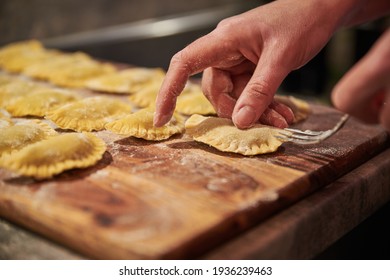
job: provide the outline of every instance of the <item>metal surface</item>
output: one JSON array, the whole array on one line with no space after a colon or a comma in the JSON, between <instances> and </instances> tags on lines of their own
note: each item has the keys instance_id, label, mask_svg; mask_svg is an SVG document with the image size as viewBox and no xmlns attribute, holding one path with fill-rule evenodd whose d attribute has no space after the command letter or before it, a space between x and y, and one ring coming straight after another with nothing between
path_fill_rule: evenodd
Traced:
<instances>
[{"instance_id":1,"label":"metal surface","mask_svg":"<svg viewBox=\"0 0 390 280\"><path fill-rule=\"evenodd\" d=\"M145 39L149 39L158 38L175 35L215 26L223 19L245 11L254 7L253 3L249 3L239 5L235 4L220 7L167 17L149 19L90 31L67 35L43 40L45 46L53 48L75 48L83 46L88 46L104 44L109 44L123 42L130 42Z\"/></svg>"}]
</instances>

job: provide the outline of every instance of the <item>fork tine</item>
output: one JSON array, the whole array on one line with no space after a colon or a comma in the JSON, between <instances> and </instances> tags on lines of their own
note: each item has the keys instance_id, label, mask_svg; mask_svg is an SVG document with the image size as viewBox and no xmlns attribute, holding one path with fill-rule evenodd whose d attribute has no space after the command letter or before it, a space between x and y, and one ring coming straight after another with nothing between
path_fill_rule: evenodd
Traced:
<instances>
[{"instance_id":1,"label":"fork tine","mask_svg":"<svg viewBox=\"0 0 390 280\"><path fill-rule=\"evenodd\" d=\"M328 134L314 135L301 135L297 133L287 133L279 132L275 137L285 142L292 142L298 144L313 144L321 142L324 138L323 135L327 135Z\"/></svg>"},{"instance_id":2,"label":"fork tine","mask_svg":"<svg viewBox=\"0 0 390 280\"><path fill-rule=\"evenodd\" d=\"M321 142L321 140L319 139L310 139L302 140L302 139L287 137L289 136L276 135L275 137L284 142L291 142L297 144L303 145L314 144Z\"/></svg>"},{"instance_id":3,"label":"fork tine","mask_svg":"<svg viewBox=\"0 0 390 280\"><path fill-rule=\"evenodd\" d=\"M288 141L299 144L313 144L318 143L322 141L332 135L346 122L349 117L346 113L333 128L328 130L322 131L313 131L307 130L303 131L296 129L290 129L288 128L278 132L278 135L275 136L282 141Z\"/></svg>"},{"instance_id":4,"label":"fork tine","mask_svg":"<svg viewBox=\"0 0 390 280\"><path fill-rule=\"evenodd\" d=\"M325 132L323 131L315 131L307 130L303 131L298 129L289 128L285 128L284 130L289 131L293 133L305 135L310 135L315 136L320 135Z\"/></svg>"}]
</instances>

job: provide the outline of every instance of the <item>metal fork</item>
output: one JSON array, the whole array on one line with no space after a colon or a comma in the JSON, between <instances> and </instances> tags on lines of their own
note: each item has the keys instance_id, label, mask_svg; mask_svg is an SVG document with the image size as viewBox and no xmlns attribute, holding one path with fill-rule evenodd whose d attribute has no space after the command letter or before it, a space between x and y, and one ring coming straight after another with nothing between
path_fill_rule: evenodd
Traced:
<instances>
[{"instance_id":1,"label":"metal fork","mask_svg":"<svg viewBox=\"0 0 390 280\"><path fill-rule=\"evenodd\" d=\"M283 141L296 143L297 144L313 144L318 143L324 140L332 135L341 128L348 119L350 115L345 114L338 122L334 127L328 130L322 131L316 131L306 130L304 131L297 129L286 128L280 131L276 137Z\"/></svg>"}]
</instances>

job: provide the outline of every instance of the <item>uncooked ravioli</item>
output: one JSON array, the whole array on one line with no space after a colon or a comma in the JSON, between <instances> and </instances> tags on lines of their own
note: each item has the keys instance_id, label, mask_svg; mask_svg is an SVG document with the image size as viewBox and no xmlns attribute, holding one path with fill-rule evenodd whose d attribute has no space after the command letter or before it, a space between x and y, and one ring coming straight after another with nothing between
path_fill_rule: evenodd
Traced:
<instances>
[{"instance_id":1,"label":"uncooked ravioli","mask_svg":"<svg viewBox=\"0 0 390 280\"><path fill-rule=\"evenodd\" d=\"M111 64L107 63L101 63L94 60L88 60L57 69L56 69L51 73L47 80L54 84L65 87L69 87L80 88L85 87L87 80L109 73L115 72L115 68Z\"/></svg>"},{"instance_id":2,"label":"uncooked ravioli","mask_svg":"<svg viewBox=\"0 0 390 280\"><path fill-rule=\"evenodd\" d=\"M35 61L41 57L45 53L42 45L39 41L33 40L25 41L14 43L9 44L5 46L0 49L0 67L8 71L13 72L21 72L31 61Z\"/></svg>"},{"instance_id":3,"label":"uncooked ravioli","mask_svg":"<svg viewBox=\"0 0 390 280\"><path fill-rule=\"evenodd\" d=\"M46 118L54 122L59 127L63 129L69 129L81 132L96 131L103 130L106 123L122 117L130 113L132 109L130 105L126 103L116 99L104 97L90 97L64 105L46 115Z\"/></svg>"},{"instance_id":4,"label":"uncooked ravioli","mask_svg":"<svg viewBox=\"0 0 390 280\"><path fill-rule=\"evenodd\" d=\"M0 107L4 107L10 104L16 99L22 96L25 96L38 89L44 88L43 87L43 86L37 83L16 78L15 78L10 81L6 83L0 85Z\"/></svg>"},{"instance_id":5,"label":"uncooked ravioli","mask_svg":"<svg viewBox=\"0 0 390 280\"><path fill-rule=\"evenodd\" d=\"M121 71L118 71L97 77L86 81L86 87L92 90L106 92L111 93L126 94L130 94L135 93L152 83L161 83L165 73L162 69L158 68L154 69L146 68L135 67L135 68L126 69Z\"/></svg>"},{"instance_id":6,"label":"uncooked ravioli","mask_svg":"<svg viewBox=\"0 0 390 280\"><path fill-rule=\"evenodd\" d=\"M106 129L118 134L151 140L156 141L167 139L175 134L182 133L184 130L184 122L183 118L179 115L175 113L170 121L165 125L161 127L154 127L153 124L154 109L150 108L146 108L138 111L125 117L109 123L106 125Z\"/></svg>"},{"instance_id":7,"label":"uncooked ravioli","mask_svg":"<svg viewBox=\"0 0 390 280\"><path fill-rule=\"evenodd\" d=\"M216 114L215 110L209 101L204 95L199 85L189 82L188 82L182 94L177 99L176 111L183 114L188 115L196 114L205 115L214 115Z\"/></svg>"},{"instance_id":8,"label":"uncooked ravioli","mask_svg":"<svg viewBox=\"0 0 390 280\"><path fill-rule=\"evenodd\" d=\"M31 144L35 143L53 136L57 134L49 125L41 121L35 120L26 120L10 126L4 128L0 128L0 156L5 154L9 154L19 150L24 147Z\"/></svg>"},{"instance_id":9,"label":"uncooked ravioli","mask_svg":"<svg viewBox=\"0 0 390 280\"><path fill-rule=\"evenodd\" d=\"M275 152L283 142L276 137L280 129L268 126L258 124L249 129L241 130L234 126L234 125L230 119L215 117L207 117L195 114L188 119L185 124L186 133L192 137L196 141L204 143L224 152L231 152L246 155L255 155Z\"/></svg>"},{"instance_id":10,"label":"uncooked ravioli","mask_svg":"<svg viewBox=\"0 0 390 280\"><path fill-rule=\"evenodd\" d=\"M16 98L9 104L5 108L13 117L33 116L43 117L52 110L60 106L65 104L76 100L80 98L76 93L60 89L48 88L41 88L43 89L36 90L32 93L27 95Z\"/></svg>"},{"instance_id":11,"label":"uncooked ravioli","mask_svg":"<svg viewBox=\"0 0 390 280\"><path fill-rule=\"evenodd\" d=\"M65 133L27 146L11 155L5 155L0 160L0 166L22 175L29 176L39 179L49 178L66 170L77 168L83 168L91 166L101 159L106 149L106 146L104 141L91 133Z\"/></svg>"},{"instance_id":12,"label":"uncooked ravioli","mask_svg":"<svg viewBox=\"0 0 390 280\"><path fill-rule=\"evenodd\" d=\"M156 81L158 82L153 82L146 85L135 93L128 97L130 101L139 107L144 108L152 106L154 106L157 95L159 90L161 86L161 81Z\"/></svg>"},{"instance_id":13,"label":"uncooked ravioli","mask_svg":"<svg viewBox=\"0 0 390 280\"><path fill-rule=\"evenodd\" d=\"M188 82L182 92L178 98L176 109L177 112L189 115L194 113L205 114L211 114L214 110L208 100L204 97L199 85ZM155 102L163 80L157 80L143 86L140 90L130 96L129 95L129 100L137 106L143 108L155 106Z\"/></svg>"},{"instance_id":14,"label":"uncooked ravioli","mask_svg":"<svg viewBox=\"0 0 390 280\"><path fill-rule=\"evenodd\" d=\"M8 127L12 125L13 125L13 121L11 119L8 115L9 114L7 114L0 109L0 129ZM1 139L1 135L0 137Z\"/></svg>"},{"instance_id":15,"label":"uncooked ravioli","mask_svg":"<svg viewBox=\"0 0 390 280\"><path fill-rule=\"evenodd\" d=\"M42 60L38 63L34 63L28 66L23 70L23 74L27 76L32 77L37 79L48 80L54 75L60 71L60 69L68 69L73 66L86 61L90 61L92 58L83 52L65 53L58 51L50 51L50 56Z\"/></svg>"},{"instance_id":16,"label":"uncooked ravioli","mask_svg":"<svg viewBox=\"0 0 390 280\"><path fill-rule=\"evenodd\" d=\"M14 77L0 72L0 86L3 86L11 82L15 79Z\"/></svg>"}]
</instances>

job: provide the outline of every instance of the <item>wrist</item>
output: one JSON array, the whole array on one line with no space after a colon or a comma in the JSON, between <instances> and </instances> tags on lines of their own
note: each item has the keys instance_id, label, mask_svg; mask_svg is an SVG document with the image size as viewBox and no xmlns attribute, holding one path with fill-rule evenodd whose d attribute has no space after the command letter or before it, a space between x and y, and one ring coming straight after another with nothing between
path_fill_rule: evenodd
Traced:
<instances>
[{"instance_id":1,"label":"wrist","mask_svg":"<svg viewBox=\"0 0 390 280\"><path fill-rule=\"evenodd\" d=\"M357 12L358 12L365 1L366 0L313 0L314 5L316 5L316 9L319 9L321 12L322 18L329 26L330 31L333 33L342 28L350 24Z\"/></svg>"}]
</instances>

